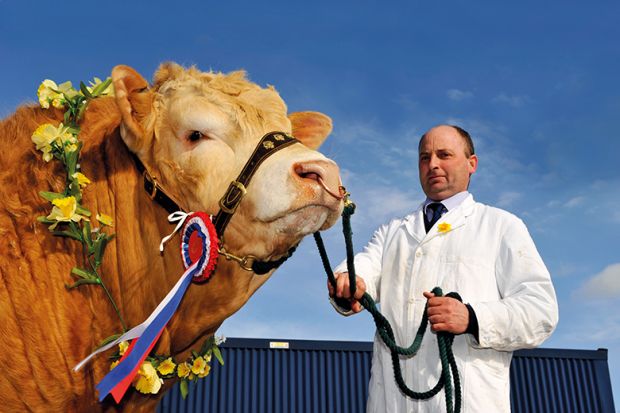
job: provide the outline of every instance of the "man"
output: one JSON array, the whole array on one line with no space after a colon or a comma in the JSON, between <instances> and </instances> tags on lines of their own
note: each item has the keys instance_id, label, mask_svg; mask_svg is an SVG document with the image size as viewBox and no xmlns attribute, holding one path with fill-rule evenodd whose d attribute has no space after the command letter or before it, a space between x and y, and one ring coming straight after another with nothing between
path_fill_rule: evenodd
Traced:
<instances>
[{"instance_id":1,"label":"man","mask_svg":"<svg viewBox=\"0 0 620 413\"><path fill-rule=\"evenodd\" d=\"M380 304L381 310L393 327L396 341L400 346L407 347L412 343L427 301L431 333L427 331L419 351L414 357L400 357L403 376L409 388L419 392L429 390L437 383L441 369L435 332L443 331L455 334L453 349L461 379L463 399L463 413L509 412L509 369L513 350L538 346L552 333L559 319L555 293L547 270L525 226L520 219L505 211L475 202L467 190L471 176L476 170L478 162L469 133L458 127L442 125L433 128L423 135L419 144L419 179L427 199L416 211L402 219L396 219L378 229L364 251L355 256L357 290L355 296L351 298L345 262L336 267L337 285L335 296L351 299L352 312L359 312L362 308L357 300L367 291ZM414 400L403 394L395 382L389 350L376 334L367 408L369 412L445 412L444 391L429 400ZM438 285L445 292L459 292L464 302L447 297L435 297L430 291Z\"/></svg>"}]
</instances>

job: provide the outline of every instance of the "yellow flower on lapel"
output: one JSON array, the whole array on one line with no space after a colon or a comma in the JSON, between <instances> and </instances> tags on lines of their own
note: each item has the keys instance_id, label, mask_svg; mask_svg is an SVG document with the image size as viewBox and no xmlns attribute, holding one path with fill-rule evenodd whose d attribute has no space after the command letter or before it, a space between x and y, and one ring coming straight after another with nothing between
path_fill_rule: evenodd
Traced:
<instances>
[{"instance_id":1,"label":"yellow flower on lapel","mask_svg":"<svg viewBox=\"0 0 620 413\"><path fill-rule=\"evenodd\" d=\"M445 233L450 231L451 229L451 225L448 223L444 222L439 224L438 225L438 232L441 233Z\"/></svg>"}]
</instances>

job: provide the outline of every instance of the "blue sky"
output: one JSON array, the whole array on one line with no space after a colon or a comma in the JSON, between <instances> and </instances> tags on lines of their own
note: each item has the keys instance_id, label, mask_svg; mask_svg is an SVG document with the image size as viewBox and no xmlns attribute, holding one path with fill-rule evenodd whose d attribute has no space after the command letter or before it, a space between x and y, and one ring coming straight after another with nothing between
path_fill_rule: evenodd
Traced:
<instances>
[{"instance_id":1,"label":"blue sky","mask_svg":"<svg viewBox=\"0 0 620 413\"><path fill-rule=\"evenodd\" d=\"M244 68L255 83L275 85L291 110L319 110L334 118L334 132L321 150L340 164L344 180L359 208L353 220L356 247L360 249L381 222L407 213L423 200L416 169L418 137L432 125L445 122L456 123L472 132L481 164L470 188L478 200L510 210L524 220L551 272L560 302L560 325L544 347L590 349L607 348L616 401L620 392L620 281L620 135L617 120L620 113L620 3L613 1L583 2L462 2L373 1L255 2L98 2L88 1L44 2L0 0L0 71L3 81L0 116L7 116L21 103L35 100L37 87L44 78L75 82L108 75L115 64L129 64L149 79L160 62L169 60L223 72ZM318 255L310 237L292 258L261 288L244 308L224 323L220 332L228 336L346 340L371 340L375 328L366 312L344 320L330 308ZM324 235L335 263L344 255L339 226Z\"/></svg>"}]
</instances>

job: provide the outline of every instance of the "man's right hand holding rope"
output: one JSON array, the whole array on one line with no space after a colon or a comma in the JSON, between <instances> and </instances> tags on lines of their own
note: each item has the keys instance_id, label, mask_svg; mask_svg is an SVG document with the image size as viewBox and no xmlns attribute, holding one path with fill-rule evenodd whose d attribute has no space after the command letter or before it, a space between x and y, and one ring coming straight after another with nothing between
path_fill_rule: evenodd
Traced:
<instances>
[{"instance_id":1,"label":"man's right hand holding rope","mask_svg":"<svg viewBox=\"0 0 620 413\"><path fill-rule=\"evenodd\" d=\"M363 279L358 276L356 279L356 290L353 298L351 297L348 272L335 272L334 276L336 280L336 290L334 295L334 290L330 282L328 280L327 284L329 291L330 297L343 298L348 299L351 303L351 309L354 313L358 313L364 309L359 301L366 291L366 285Z\"/></svg>"},{"instance_id":2,"label":"man's right hand holding rope","mask_svg":"<svg viewBox=\"0 0 620 413\"><path fill-rule=\"evenodd\" d=\"M432 332L448 332L456 335L471 331L470 320L470 312L465 304L454 298L445 296L441 297L437 297L431 292L424 292L424 297L429 300L427 313ZM340 272L334 274L336 281L336 288L335 295L331 283L327 282L330 296L340 298L345 298L351 302L351 310L355 313L362 311L363 307L359 301L366 291L366 285L364 281L360 276L356 277L356 290L353 298L351 297L349 285L349 279L348 272ZM474 335L477 336L477 330Z\"/></svg>"}]
</instances>

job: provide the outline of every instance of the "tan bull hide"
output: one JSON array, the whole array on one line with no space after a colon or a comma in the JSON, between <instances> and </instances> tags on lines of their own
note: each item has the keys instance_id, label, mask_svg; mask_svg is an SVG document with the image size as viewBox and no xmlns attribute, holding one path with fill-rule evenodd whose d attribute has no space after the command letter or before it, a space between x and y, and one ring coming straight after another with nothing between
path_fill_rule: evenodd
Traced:
<instances>
[{"instance_id":1,"label":"tan bull hide","mask_svg":"<svg viewBox=\"0 0 620 413\"><path fill-rule=\"evenodd\" d=\"M128 66L117 66L112 73L116 97L102 97L91 102L82 121L82 171L93 181L84 191L83 204L94 211L102 211L114 217L116 238L108 246L101 273L129 326L141 324L184 272L177 246L168 247L162 256L157 248L162 237L171 231L166 210L151 201L130 154L134 152L185 211L218 212L218 201L265 133L276 130L291 133L307 146L295 144L268 158L253 177L246 195L224 234L227 249L239 255L253 254L263 260L276 260L308 234L335 224L343 203L328 194L318 183L319 176L329 187L338 188L338 167L315 150L331 131L331 119L317 112L288 113L285 104L273 87L262 88L246 80L244 73L206 73L166 63L157 70L152 86ZM109 361L104 353L77 373L70 370L106 337L121 331L119 320L101 289L88 285L69 291L64 286L73 282L69 271L83 259L79 243L52 235L35 217L49 213L49 203L38 196L39 191L63 191L64 172L57 162L45 163L29 138L38 125L48 122L56 124L62 120L62 111L25 105L0 123L0 376L0 411L89 411L122 409L153 411L159 396L146 396L130 390L118 407L109 398L100 405L93 386L109 371ZM217 270L208 283L190 285L180 307L164 331L154 351L184 360L255 292L272 274L260 276L242 269L236 263L219 258Z\"/></svg>"}]
</instances>

